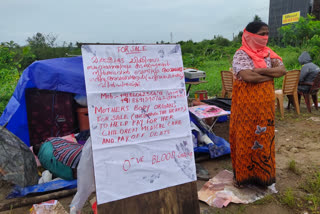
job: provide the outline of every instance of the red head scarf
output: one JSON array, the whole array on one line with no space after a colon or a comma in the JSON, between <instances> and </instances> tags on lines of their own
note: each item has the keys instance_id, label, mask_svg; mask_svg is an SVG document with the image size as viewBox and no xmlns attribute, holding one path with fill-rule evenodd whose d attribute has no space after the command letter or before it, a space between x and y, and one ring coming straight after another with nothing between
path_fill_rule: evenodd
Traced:
<instances>
[{"instance_id":1,"label":"red head scarf","mask_svg":"<svg viewBox=\"0 0 320 214\"><path fill-rule=\"evenodd\" d=\"M270 53L270 58L276 58L281 60L282 62L282 58L279 56L273 51L268 47L266 45L268 41L268 36L263 36L255 34L249 32L244 29L242 37L242 46L238 49L245 51L250 57L253 61L255 68L266 68L267 66L266 62L265 62L264 58L268 57Z\"/></svg>"}]
</instances>

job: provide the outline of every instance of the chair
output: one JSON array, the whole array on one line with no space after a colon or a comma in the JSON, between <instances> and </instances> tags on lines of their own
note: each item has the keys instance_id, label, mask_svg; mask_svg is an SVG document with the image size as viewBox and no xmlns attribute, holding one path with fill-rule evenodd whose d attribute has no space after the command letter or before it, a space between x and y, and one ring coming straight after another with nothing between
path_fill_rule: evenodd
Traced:
<instances>
[{"instance_id":1,"label":"chair","mask_svg":"<svg viewBox=\"0 0 320 214\"><path fill-rule=\"evenodd\" d=\"M283 100L285 95L293 97L294 104L297 114L300 114L300 109L298 101L298 95L297 90L300 73L300 70L290 70L292 71L288 71L286 75L284 76L282 88L281 90L276 90L275 93L275 97L277 101L278 110L279 108L280 110L281 115L282 119L284 117L284 113Z\"/></svg>"},{"instance_id":2,"label":"chair","mask_svg":"<svg viewBox=\"0 0 320 214\"><path fill-rule=\"evenodd\" d=\"M227 93L229 99L230 97L231 99L232 94L233 78L233 72L231 71L221 71L222 88L222 97L225 97Z\"/></svg>"},{"instance_id":3,"label":"chair","mask_svg":"<svg viewBox=\"0 0 320 214\"><path fill-rule=\"evenodd\" d=\"M315 106L316 110L318 110L318 98L317 94L320 88L320 71L315 78L313 82L314 83L310 83L304 82L298 84L301 85L310 85L311 87L309 91L308 92L298 91L298 95L299 105L300 103L301 95L303 96L308 110L311 114L311 110L310 95L311 95L313 102Z\"/></svg>"}]
</instances>

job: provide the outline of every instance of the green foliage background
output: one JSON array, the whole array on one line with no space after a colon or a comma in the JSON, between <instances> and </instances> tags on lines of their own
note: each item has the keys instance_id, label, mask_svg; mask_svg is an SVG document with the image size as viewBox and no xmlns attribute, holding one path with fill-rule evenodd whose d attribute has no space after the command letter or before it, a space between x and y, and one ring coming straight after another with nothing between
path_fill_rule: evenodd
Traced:
<instances>
[{"instance_id":1,"label":"green foliage background","mask_svg":"<svg viewBox=\"0 0 320 214\"><path fill-rule=\"evenodd\" d=\"M33 37L27 38L28 46L21 47L12 41L0 44L0 116L13 93L20 76L24 69L36 60L73 56L76 55L81 55L80 43L74 44L64 42L62 46L57 46L56 41L58 36L50 34L46 35L37 32ZM219 35L214 37L210 40L204 40L200 42L194 42L191 40L177 42L181 45L184 67L196 68L205 71L207 76L206 79L208 83L203 84L192 87L190 93L192 97L196 90L207 90L209 96L219 96L221 93L221 83L220 70L228 70L232 65L232 61L234 53L241 45L242 32L238 32L240 33L231 41ZM304 51L308 51L313 58L314 63L320 65L320 21L315 20L315 18L309 15L305 18L301 17L299 22L283 26L279 30L282 39L278 42L270 41L269 45L276 53L282 57L287 70L302 68L298 62L299 55ZM278 89L282 87L282 78L275 79L275 87Z\"/></svg>"}]
</instances>

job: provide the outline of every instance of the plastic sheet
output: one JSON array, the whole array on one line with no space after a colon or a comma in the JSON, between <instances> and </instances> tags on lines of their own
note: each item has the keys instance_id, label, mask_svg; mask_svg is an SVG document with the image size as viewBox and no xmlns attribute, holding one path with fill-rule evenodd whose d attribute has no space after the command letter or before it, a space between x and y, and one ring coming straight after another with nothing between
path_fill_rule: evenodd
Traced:
<instances>
[{"instance_id":1,"label":"plastic sheet","mask_svg":"<svg viewBox=\"0 0 320 214\"><path fill-rule=\"evenodd\" d=\"M51 191L61 189L72 189L77 187L77 180L68 181L66 180L57 180L53 181L41 184L30 186L22 188L23 187L15 186L15 187L11 193L7 196L7 199L21 197L25 196L32 193L38 193Z\"/></svg>"},{"instance_id":2,"label":"plastic sheet","mask_svg":"<svg viewBox=\"0 0 320 214\"><path fill-rule=\"evenodd\" d=\"M211 206L220 208L225 207L230 203L237 203L248 204L263 198L264 197L269 194L277 193L277 191L274 184L273 184L267 188L261 188L257 186L252 185L248 185L241 187L243 188L238 188L234 186L233 177L233 173L227 170L225 170L218 173L215 177L211 178L208 182L205 183L198 193L199 200L204 202Z\"/></svg>"},{"instance_id":3,"label":"plastic sheet","mask_svg":"<svg viewBox=\"0 0 320 214\"><path fill-rule=\"evenodd\" d=\"M82 155L78 166L77 169L78 185L77 192L72 201L70 207L70 212L71 214L78 213L80 212L91 193L95 191L95 187L94 170L93 166L92 145L91 138L90 136L85 144L82 151Z\"/></svg>"},{"instance_id":4,"label":"plastic sheet","mask_svg":"<svg viewBox=\"0 0 320 214\"><path fill-rule=\"evenodd\" d=\"M31 150L17 137L5 128L0 125L0 179L10 182L23 187L37 184L38 180L37 165L33 154Z\"/></svg>"}]
</instances>

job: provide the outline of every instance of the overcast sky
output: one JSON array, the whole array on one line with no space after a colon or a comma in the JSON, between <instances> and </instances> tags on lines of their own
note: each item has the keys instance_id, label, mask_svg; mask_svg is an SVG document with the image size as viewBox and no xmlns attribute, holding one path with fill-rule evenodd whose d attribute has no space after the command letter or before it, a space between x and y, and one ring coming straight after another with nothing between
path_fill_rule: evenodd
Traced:
<instances>
[{"instance_id":1,"label":"overcast sky","mask_svg":"<svg viewBox=\"0 0 320 214\"><path fill-rule=\"evenodd\" d=\"M252 20L255 14L259 15L264 22L268 22L269 6L269 0L160 0L116 0L112 1L108 0L0 0L0 42L6 42L12 40L21 45L26 44L26 39L38 32L45 34L52 34L58 36L58 41L74 42L129 43L133 42L142 43L154 43L162 40L169 43L171 39L170 34L172 31L173 38L173 42L184 40L202 41L204 39L211 39L215 35L221 35L232 40L233 33L236 34L245 27L248 22Z\"/></svg>"}]
</instances>

